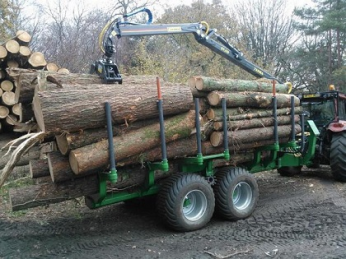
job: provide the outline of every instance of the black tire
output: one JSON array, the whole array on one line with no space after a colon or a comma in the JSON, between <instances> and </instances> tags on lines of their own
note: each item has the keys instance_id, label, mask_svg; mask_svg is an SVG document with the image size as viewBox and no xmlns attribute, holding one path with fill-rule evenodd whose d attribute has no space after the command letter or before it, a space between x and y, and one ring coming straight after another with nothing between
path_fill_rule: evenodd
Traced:
<instances>
[{"instance_id":1,"label":"black tire","mask_svg":"<svg viewBox=\"0 0 346 259\"><path fill-rule=\"evenodd\" d=\"M204 177L196 174L189 174L178 173L178 174L171 176L162 187L157 198L157 208L159 214L168 227L177 231L191 231L199 229L205 226L210 220L214 212L215 204L215 200L213 191L210 185Z\"/></svg>"},{"instance_id":2,"label":"black tire","mask_svg":"<svg viewBox=\"0 0 346 259\"><path fill-rule=\"evenodd\" d=\"M335 134L332 137L331 147L330 158L330 163L332 174L334 178L335 179L339 181L346 182L346 132L343 132Z\"/></svg>"},{"instance_id":3,"label":"black tire","mask_svg":"<svg viewBox=\"0 0 346 259\"><path fill-rule=\"evenodd\" d=\"M259 190L257 182L253 175L252 175L246 170L242 168L231 168L229 167L220 169L216 174L216 183L214 186L214 191L215 195L216 203L215 209L217 214L224 218L228 220L236 220L243 219L248 217L252 214L256 207L259 196Z\"/></svg>"},{"instance_id":4,"label":"black tire","mask_svg":"<svg viewBox=\"0 0 346 259\"><path fill-rule=\"evenodd\" d=\"M291 177L293 176L301 173L302 166L285 166L287 167L282 167L277 169L278 173L282 176L287 177Z\"/></svg>"}]
</instances>

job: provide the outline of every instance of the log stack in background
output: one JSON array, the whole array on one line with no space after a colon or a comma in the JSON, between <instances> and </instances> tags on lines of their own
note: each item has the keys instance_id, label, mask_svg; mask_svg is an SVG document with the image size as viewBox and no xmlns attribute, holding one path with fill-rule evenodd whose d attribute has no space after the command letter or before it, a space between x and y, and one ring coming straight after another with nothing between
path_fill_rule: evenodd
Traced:
<instances>
[{"instance_id":1,"label":"log stack in background","mask_svg":"<svg viewBox=\"0 0 346 259\"><path fill-rule=\"evenodd\" d=\"M60 70L65 73L69 70L64 69L53 63L48 63L42 53L33 51L29 46L31 39L31 35L25 31L19 30L12 39L3 41L4 43L0 44L0 133L13 132L26 132L28 127L22 128L26 122L31 119L30 115L32 115L31 108L28 102L23 104L16 96L15 91L16 93L17 84L9 74L8 70L21 68L24 69L45 70L53 72L57 72Z\"/></svg>"}]
</instances>

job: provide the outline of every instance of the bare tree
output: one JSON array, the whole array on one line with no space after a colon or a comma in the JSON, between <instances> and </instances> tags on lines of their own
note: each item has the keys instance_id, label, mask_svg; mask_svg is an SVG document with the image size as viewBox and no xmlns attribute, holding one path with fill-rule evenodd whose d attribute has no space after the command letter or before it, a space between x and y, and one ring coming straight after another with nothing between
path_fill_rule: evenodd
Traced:
<instances>
[{"instance_id":1,"label":"bare tree","mask_svg":"<svg viewBox=\"0 0 346 259\"><path fill-rule=\"evenodd\" d=\"M287 0L249 0L245 1L239 1L235 6L233 12L240 24L241 28L239 35L239 39L246 44L246 48L253 53L253 58L259 65L277 75L282 68L279 62L280 56L287 52L291 48L293 32L292 21L289 15L287 15Z\"/></svg>"}]
</instances>

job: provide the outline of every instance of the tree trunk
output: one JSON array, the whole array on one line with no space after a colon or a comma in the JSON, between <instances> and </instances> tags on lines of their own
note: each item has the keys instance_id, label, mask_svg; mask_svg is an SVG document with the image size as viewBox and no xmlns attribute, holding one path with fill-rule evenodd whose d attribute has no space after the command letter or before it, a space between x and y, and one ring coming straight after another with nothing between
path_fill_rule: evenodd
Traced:
<instances>
[{"instance_id":1,"label":"tree trunk","mask_svg":"<svg viewBox=\"0 0 346 259\"><path fill-rule=\"evenodd\" d=\"M40 155L40 151L38 146L34 146L24 155L21 158L16 165L18 166L21 165L25 165L29 164L29 161L32 160L39 159ZM10 155L5 155L7 151L7 149L5 150L0 151L0 169L3 169L7 163L9 159Z\"/></svg>"},{"instance_id":2,"label":"tree trunk","mask_svg":"<svg viewBox=\"0 0 346 259\"><path fill-rule=\"evenodd\" d=\"M274 127L267 127L263 128L257 128L254 134L254 129L247 129L235 131L228 131L228 137L229 145L237 145L241 143L247 143L264 140L268 140L270 139L274 140ZM211 134L210 141L213 147L218 147L223 145L223 132L218 132L216 131ZM289 137L291 133L291 126L282 125L284 126L278 126L278 132L279 138ZM301 132L300 125L295 125L295 132L297 133Z\"/></svg>"},{"instance_id":3,"label":"tree trunk","mask_svg":"<svg viewBox=\"0 0 346 259\"><path fill-rule=\"evenodd\" d=\"M114 142L116 160L118 161L153 148L160 145L159 123L158 123L136 130L130 132L123 136L113 138L113 144ZM71 167L74 173L78 175L87 173L89 171L105 169L109 163L108 144L108 140L104 140L99 142L73 150L69 153L69 159ZM171 142L181 138L187 138L191 133L195 126L195 111L191 111L187 113L175 116L165 121L165 131L166 143Z\"/></svg>"},{"instance_id":4,"label":"tree trunk","mask_svg":"<svg viewBox=\"0 0 346 259\"><path fill-rule=\"evenodd\" d=\"M263 117L265 118L255 119L245 120L233 121L229 121L227 122L227 126L228 130L232 130L233 131L245 129L255 128L259 128L269 126L273 126L274 124L274 118L272 117ZM290 124L291 120L291 116L279 116L277 117L278 125L286 125ZM223 130L223 123L221 122L214 122L213 127L214 125L214 130L219 131ZM299 122L299 116L295 114L295 122Z\"/></svg>"},{"instance_id":5,"label":"tree trunk","mask_svg":"<svg viewBox=\"0 0 346 259\"><path fill-rule=\"evenodd\" d=\"M60 74L55 72L24 69L8 69L7 71L11 79L14 80L16 88L16 102L31 103L34 96L35 90L39 91L52 90L56 90L58 86L65 88L69 86L75 89L81 88L85 90L85 86L97 84L102 84L102 79L98 75L92 74L81 74L71 73L67 75L65 74ZM156 77L143 75L139 75L137 76L129 76L123 78L123 85L134 84L150 84L155 87L156 81ZM115 87L120 87L118 86L112 85Z\"/></svg>"},{"instance_id":6,"label":"tree trunk","mask_svg":"<svg viewBox=\"0 0 346 259\"><path fill-rule=\"evenodd\" d=\"M108 138L108 135L106 127L91 129L87 129L82 131L69 133L64 132L56 136L56 140L59 151L64 155L68 155L71 150L75 149L95 143ZM151 120L137 121L133 122L127 125L117 125L113 127L113 136L120 136L127 133L132 130L141 129L141 128L158 122L158 119L149 119Z\"/></svg>"},{"instance_id":7,"label":"tree trunk","mask_svg":"<svg viewBox=\"0 0 346 259\"><path fill-rule=\"evenodd\" d=\"M195 77L195 86L197 90L209 92L213 91L236 92L243 92L247 91L256 92L260 92L273 93L273 87L272 83L268 80L265 82L257 80L249 80L227 79L218 79L206 77ZM276 93L287 93L288 89L287 85L283 84L276 84Z\"/></svg>"},{"instance_id":8,"label":"tree trunk","mask_svg":"<svg viewBox=\"0 0 346 259\"><path fill-rule=\"evenodd\" d=\"M40 92L34 97L33 106L35 117L39 128L44 132L55 132L67 131L71 132L83 129L103 127L106 123L106 118L104 108L104 104L107 100L112 108L112 116L115 123L122 124L137 120L143 120L158 117L157 100L157 93L155 87L145 85L141 86L137 85L117 86L119 85L95 85L94 89L76 90L66 90L62 89L58 91ZM165 115L173 115L188 111L192 105L192 96L189 88L184 86L166 87L162 86L163 108Z\"/></svg>"},{"instance_id":9,"label":"tree trunk","mask_svg":"<svg viewBox=\"0 0 346 259\"><path fill-rule=\"evenodd\" d=\"M38 159L34 160L30 160L29 165L30 177L33 178L38 178L48 176L50 175L49 170L48 164L48 160L46 159Z\"/></svg>"},{"instance_id":10,"label":"tree trunk","mask_svg":"<svg viewBox=\"0 0 346 259\"><path fill-rule=\"evenodd\" d=\"M210 105L221 107L221 99L225 97L226 101L227 107L240 107L238 106L247 107L252 107L263 108L272 107L272 94L268 93L254 92L226 92L212 91L208 96L208 101ZM277 94L277 108L291 107L291 95L287 94ZM294 96L295 106L299 106L300 102L298 97Z\"/></svg>"},{"instance_id":11,"label":"tree trunk","mask_svg":"<svg viewBox=\"0 0 346 259\"><path fill-rule=\"evenodd\" d=\"M14 167L12 172L10 176L9 176L7 180L10 181L16 180L27 176L29 175L29 165L21 165L23 166L18 166Z\"/></svg>"},{"instance_id":12,"label":"tree trunk","mask_svg":"<svg viewBox=\"0 0 346 259\"><path fill-rule=\"evenodd\" d=\"M230 121L241 120L246 120L256 118L268 117L272 117L273 115L273 109L246 109L246 110L241 107L237 107L239 108L231 108L226 111L227 115L226 119ZM215 121L222 121L222 109L220 108L210 108L207 113L208 120L209 119ZM278 116L291 114L291 108L279 108L281 109L277 109L277 114ZM300 114L302 111L302 107L295 107L295 114Z\"/></svg>"}]
</instances>

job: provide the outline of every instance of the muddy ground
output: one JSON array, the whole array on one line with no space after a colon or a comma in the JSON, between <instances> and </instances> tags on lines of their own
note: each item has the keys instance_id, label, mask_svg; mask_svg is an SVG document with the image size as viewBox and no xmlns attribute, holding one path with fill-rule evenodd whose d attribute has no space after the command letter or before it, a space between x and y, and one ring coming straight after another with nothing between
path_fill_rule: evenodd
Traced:
<instances>
[{"instance_id":1,"label":"muddy ground","mask_svg":"<svg viewBox=\"0 0 346 259\"><path fill-rule=\"evenodd\" d=\"M328 168L305 171L299 176L288 178L279 176L275 171L256 174L260 190L260 199L256 210L248 219L235 222L228 222L214 217L204 229L193 232L179 233L170 231L161 224L155 212L155 208L149 203L131 206L122 203L95 210L87 209L81 200L51 205L47 208L37 208L15 213L9 213L6 199L2 199L0 217L0 258L145 258L196 258L200 259L223 258L346 258L346 185L333 180Z\"/></svg>"}]
</instances>

